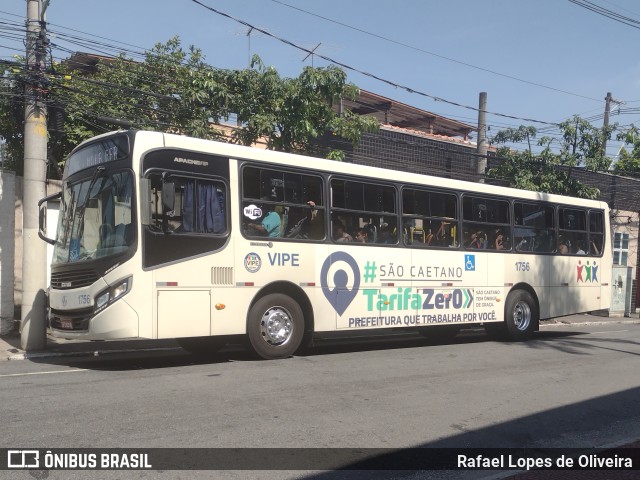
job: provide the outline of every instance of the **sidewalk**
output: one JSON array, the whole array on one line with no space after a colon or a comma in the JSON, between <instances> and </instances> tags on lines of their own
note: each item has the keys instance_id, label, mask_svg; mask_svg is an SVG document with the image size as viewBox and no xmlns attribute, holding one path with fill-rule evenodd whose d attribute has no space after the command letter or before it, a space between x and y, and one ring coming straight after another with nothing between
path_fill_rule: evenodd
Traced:
<instances>
[{"instance_id":1,"label":"sidewalk","mask_svg":"<svg viewBox=\"0 0 640 480\"><path fill-rule=\"evenodd\" d=\"M65 356L98 356L107 354L146 351L179 350L180 348L175 340L148 340L96 341L92 342L86 341L57 339L48 337L46 351L26 352L21 349L20 333L13 333L8 335L0 337L0 361L32 359ZM630 317L604 317L587 314L572 315L548 320L541 322L541 329L577 324L640 324L637 312Z\"/></svg>"}]
</instances>

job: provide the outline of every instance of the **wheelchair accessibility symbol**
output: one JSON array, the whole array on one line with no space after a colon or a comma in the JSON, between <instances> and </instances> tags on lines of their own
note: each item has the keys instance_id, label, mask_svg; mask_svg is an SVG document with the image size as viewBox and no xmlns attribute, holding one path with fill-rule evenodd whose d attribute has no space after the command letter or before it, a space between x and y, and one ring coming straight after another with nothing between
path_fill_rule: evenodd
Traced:
<instances>
[{"instance_id":1,"label":"wheelchair accessibility symbol","mask_svg":"<svg viewBox=\"0 0 640 480\"><path fill-rule=\"evenodd\" d=\"M465 255L465 271L475 271L475 255L470 254L466 254L468 255Z\"/></svg>"}]
</instances>

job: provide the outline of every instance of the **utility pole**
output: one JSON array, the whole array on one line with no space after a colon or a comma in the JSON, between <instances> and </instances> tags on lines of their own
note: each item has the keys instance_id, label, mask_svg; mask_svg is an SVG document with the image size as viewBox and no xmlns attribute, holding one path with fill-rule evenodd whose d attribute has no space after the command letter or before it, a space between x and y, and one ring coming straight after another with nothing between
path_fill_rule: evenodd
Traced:
<instances>
[{"instance_id":1,"label":"utility pole","mask_svg":"<svg viewBox=\"0 0 640 480\"><path fill-rule=\"evenodd\" d=\"M611 104L612 103L619 105L624 102L618 101L613 99L611 92L608 92L605 98L605 107L603 127L603 138L602 155L606 156L607 135L607 131L609 126L609 118L610 114Z\"/></svg>"},{"instance_id":2,"label":"utility pole","mask_svg":"<svg viewBox=\"0 0 640 480\"><path fill-rule=\"evenodd\" d=\"M604 156L606 156L607 130L609 125L610 105L612 100L613 100L611 92L607 92L605 99L605 109L604 116L603 131L602 154Z\"/></svg>"},{"instance_id":3,"label":"utility pole","mask_svg":"<svg viewBox=\"0 0 640 480\"><path fill-rule=\"evenodd\" d=\"M38 237L39 219L38 201L46 195L47 124L46 119L47 110L42 93L44 76L44 64L47 42L44 20L44 12L48 4L48 0L27 0L26 74L25 93L24 160L23 213L22 291L21 318L21 346L25 351L46 349L46 244Z\"/></svg>"},{"instance_id":4,"label":"utility pole","mask_svg":"<svg viewBox=\"0 0 640 480\"><path fill-rule=\"evenodd\" d=\"M478 121L477 157L477 167L478 183L484 183L484 178L485 178L487 163L487 145L486 134L487 130L486 119L487 92L480 92L479 98Z\"/></svg>"}]
</instances>

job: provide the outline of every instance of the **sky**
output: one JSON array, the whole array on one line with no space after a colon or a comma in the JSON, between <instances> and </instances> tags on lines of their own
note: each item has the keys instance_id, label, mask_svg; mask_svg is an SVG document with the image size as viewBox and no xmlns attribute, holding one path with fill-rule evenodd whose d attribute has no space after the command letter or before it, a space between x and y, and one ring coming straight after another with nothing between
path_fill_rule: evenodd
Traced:
<instances>
[{"instance_id":1,"label":"sky","mask_svg":"<svg viewBox=\"0 0 640 480\"><path fill-rule=\"evenodd\" d=\"M577 114L601 127L607 91L615 98L610 122L622 125L640 124L640 60L636 54L640 38L640 4L635 0L593 0L589 3L631 18L632 26L607 18L579 5L587 0L322 0L50 0L46 15L54 59L69 56L63 49L114 55L114 46L126 52L141 52L178 35L185 49L191 45L200 48L211 66L229 69L245 68L254 53L285 77L297 77L305 66L323 67L336 62L348 72L348 80L363 89L468 124L477 125L479 92L487 92L489 135L508 127L531 124L543 132L554 130L548 125L566 120ZM0 4L0 22L24 22L27 1L14 0ZM0 58L6 59L25 50L20 40L1 37ZM620 143L610 142L607 154L616 157ZM68 42L70 33L82 41ZM308 51L292 47L287 41ZM316 56L307 53L315 48Z\"/></svg>"}]
</instances>

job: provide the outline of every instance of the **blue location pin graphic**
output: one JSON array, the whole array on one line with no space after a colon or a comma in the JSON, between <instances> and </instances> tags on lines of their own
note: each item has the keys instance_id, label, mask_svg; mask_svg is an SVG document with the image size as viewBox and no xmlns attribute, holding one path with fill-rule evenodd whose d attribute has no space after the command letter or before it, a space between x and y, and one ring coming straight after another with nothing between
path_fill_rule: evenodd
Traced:
<instances>
[{"instance_id":1,"label":"blue location pin graphic","mask_svg":"<svg viewBox=\"0 0 640 480\"><path fill-rule=\"evenodd\" d=\"M357 262L348 254L344 252L335 252L329 255L323 264L321 271L321 276L320 280L323 293L338 315L342 315L355 298L359 290L360 280L360 272ZM336 287L332 290L329 286L328 275L330 267L335 263L340 261L345 262L351 269L353 273L354 283L352 290L347 290L348 276L346 271L342 269L337 270L334 274L333 283Z\"/></svg>"}]
</instances>

